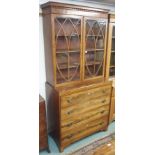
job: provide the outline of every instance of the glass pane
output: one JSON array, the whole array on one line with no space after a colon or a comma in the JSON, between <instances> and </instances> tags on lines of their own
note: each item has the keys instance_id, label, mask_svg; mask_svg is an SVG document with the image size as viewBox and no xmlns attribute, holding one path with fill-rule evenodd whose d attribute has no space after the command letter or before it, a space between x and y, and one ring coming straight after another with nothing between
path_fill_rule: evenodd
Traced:
<instances>
[{"instance_id":1,"label":"glass pane","mask_svg":"<svg viewBox=\"0 0 155 155\"><path fill-rule=\"evenodd\" d=\"M110 66L109 75L111 76L115 76L115 26L113 26L112 33L112 40L111 51L111 55Z\"/></svg>"},{"instance_id":2,"label":"glass pane","mask_svg":"<svg viewBox=\"0 0 155 155\"><path fill-rule=\"evenodd\" d=\"M102 75L103 71L103 51L86 51L85 56L85 77L87 78L97 76Z\"/></svg>"},{"instance_id":3,"label":"glass pane","mask_svg":"<svg viewBox=\"0 0 155 155\"><path fill-rule=\"evenodd\" d=\"M80 51L81 29L81 20L77 18L71 18L57 17L59 18L55 18L55 29L56 49L56 53L57 73L56 78L57 76L57 83L69 82L70 81L79 80L80 78Z\"/></svg>"},{"instance_id":4,"label":"glass pane","mask_svg":"<svg viewBox=\"0 0 155 155\"><path fill-rule=\"evenodd\" d=\"M106 22L102 20L96 20L88 19L90 20L86 20L86 29L85 40L86 44L85 51L85 78L89 78L102 75L103 73L103 68L104 50L104 42L106 26Z\"/></svg>"},{"instance_id":5,"label":"glass pane","mask_svg":"<svg viewBox=\"0 0 155 155\"><path fill-rule=\"evenodd\" d=\"M69 66L70 70L69 68L70 75L69 73L70 77L69 75L70 82L71 81L75 80L80 79L80 52L71 52L73 53L69 53L69 59L70 57L69 63L70 61Z\"/></svg>"},{"instance_id":6,"label":"glass pane","mask_svg":"<svg viewBox=\"0 0 155 155\"><path fill-rule=\"evenodd\" d=\"M67 53L63 52L65 53L59 53L56 55L57 63L57 67L56 65L57 69L57 83L65 82L66 79L67 81L68 77L68 68L67 70L68 66L68 53L66 52Z\"/></svg>"}]
</instances>

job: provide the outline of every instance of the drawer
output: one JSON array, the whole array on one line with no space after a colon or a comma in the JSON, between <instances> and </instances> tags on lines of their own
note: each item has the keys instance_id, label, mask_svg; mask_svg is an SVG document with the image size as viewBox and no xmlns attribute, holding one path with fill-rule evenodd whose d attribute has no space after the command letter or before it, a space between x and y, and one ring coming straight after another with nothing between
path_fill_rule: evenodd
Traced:
<instances>
[{"instance_id":1,"label":"drawer","mask_svg":"<svg viewBox=\"0 0 155 155\"><path fill-rule=\"evenodd\" d=\"M87 101L86 103L80 103L79 105L79 103L73 106L68 107L61 110L61 120L63 120L67 119L71 117L83 116L88 113L90 113L99 109L105 110L109 110L110 99L110 95L109 97L104 97L94 100Z\"/></svg>"},{"instance_id":2,"label":"drawer","mask_svg":"<svg viewBox=\"0 0 155 155\"><path fill-rule=\"evenodd\" d=\"M111 93L111 87L110 85L108 86L97 88L92 89L85 91L83 91L78 93L74 93L70 95L66 96L62 96L61 99L61 107L63 108L79 103L84 103L93 99L99 98L105 96L109 96Z\"/></svg>"},{"instance_id":3,"label":"drawer","mask_svg":"<svg viewBox=\"0 0 155 155\"><path fill-rule=\"evenodd\" d=\"M92 105L101 103L104 104L108 104L110 99L110 95L106 96L98 96L96 97L88 96L84 98L80 98L80 97L77 99L73 101L72 102L71 104L67 103L64 103L70 105L62 108L63 109L67 109L71 107L73 108L74 107L79 107L84 106L82 107L87 106L92 106Z\"/></svg>"},{"instance_id":4,"label":"drawer","mask_svg":"<svg viewBox=\"0 0 155 155\"><path fill-rule=\"evenodd\" d=\"M98 131L102 130L106 128L108 123L108 117L107 117L104 119L102 118L98 120L92 122L88 124L85 124L85 126L80 126L82 127L77 130L73 132L75 133L70 133L66 136L62 138L62 146L66 146L78 140L91 134Z\"/></svg>"},{"instance_id":5,"label":"drawer","mask_svg":"<svg viewBox=\"0 0 155 155\"><path fill-rule=\"evenodd\" d=\"M71 125L81 121L85 119L88 119L89 117L93 117L99 113L104 113L104 115L108 115L109 111L109 107L110 109L109 105L107 105L101 108L96 109L89 112L83 113L85 114L80 114L74 115L70 117L67 119L62 120L61 123L61 127L64 127L71 126Z\"/></svg>"},{"instance_id":6,"label":"drawer","mask_svg":"<svg viewBox=\"0 0 155 155\"><path fill-rule=\"evenodd\" d=\"M69 134L67 133L71 133L76 131L77 130L81 130L81 127L85 127L87 125L91 124L92 122L96 122L101 119L102 119L102 120L106 118L107 122L109 120L107 120L109 113L109 111L100 111L102 112L98 112L92 115L87 116L89 117L84 117L80 120L76 121L71 122L73 123L69 123L66 125L61 127L61 132L63 136L63 137L67 135Z\"/></svg>"}]
</instances>

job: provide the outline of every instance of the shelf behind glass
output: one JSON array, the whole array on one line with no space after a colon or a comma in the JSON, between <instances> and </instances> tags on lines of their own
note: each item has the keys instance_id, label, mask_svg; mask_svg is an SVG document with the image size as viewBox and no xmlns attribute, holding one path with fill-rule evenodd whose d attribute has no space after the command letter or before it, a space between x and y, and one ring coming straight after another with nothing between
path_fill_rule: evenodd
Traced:
<instances>
[{"instance_id":1,"label":"shelf behind glass","mask_svg":"<svg viewBox=\"0 0 155 155\"><path fill-rule=\"evenodd\" d=\"M88 51L92 52L90 51L97 51L95 52L100 51L104 51L104 49L103 48L99 49L93 49L95 48L91 49L88 49L84 50L90 52Z\"/></svg>"},{"instance_id":2,"label":"shelf behind glass","mask_svg":"<svg viewBox=\"0 0 155 155\"><path fill-rule=\"evenodd\" d=\"M69 50L69 51L65 49L57 49L56 52L57 54L66 53L67 55L68 51L70 53L80 53L80 50L79 49L75 50L77 49L73 50Z\"/></svg>"}]
</instances>

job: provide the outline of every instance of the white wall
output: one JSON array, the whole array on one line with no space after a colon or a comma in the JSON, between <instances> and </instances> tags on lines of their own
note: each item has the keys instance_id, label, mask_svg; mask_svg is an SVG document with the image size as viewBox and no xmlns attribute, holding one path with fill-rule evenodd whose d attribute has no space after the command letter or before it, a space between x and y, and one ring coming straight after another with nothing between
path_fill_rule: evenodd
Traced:
<instances>
[{"instance_id":1,"label":"white wall","mask_svg":"<svg viewBox=\"0 0 155 155\"><path fill-rule=\"evenodd\" d=\"M42 94L42 98L43 96L45 100L45 83L46 79L45 68L45 61L44 52L44 48L43 33L43 27L42 20L43 22L42 17L41 15L39 18L39 92L41 96Z\"/></svg>"},{"instance_id":2,"label":"white wall","mask_svg":"<svg viewBox=\"0 0 155 155\"><path fill-rule=\"evenodd\" d=\"M45 70L45 65L44 50L43 32L42 16L40 16L39 19L39 91L40 95L42 95L46 100L45 95L46 97L45 88L46 77ZM82 2L80 2L80 0L79 1L79 2L71 0L55 0L56 2L60 2L74 4L87 6L100 8L111 9L109 10L114 11L114 6L102 5L88 3ZM40 0L40 4L47 2L49 0ZM41 10L40 11L41 13Z\"/></svg>"}]
</instances>

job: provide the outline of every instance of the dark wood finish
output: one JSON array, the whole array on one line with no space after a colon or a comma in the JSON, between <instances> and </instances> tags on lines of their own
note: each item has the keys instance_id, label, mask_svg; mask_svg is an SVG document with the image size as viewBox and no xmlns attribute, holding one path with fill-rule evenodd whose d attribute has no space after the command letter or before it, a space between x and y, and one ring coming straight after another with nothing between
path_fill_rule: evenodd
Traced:
<instances>
[{"instance_id":1,"label":"dark wood finish","mask_svg":"<svg viewBox=\"0 0 155 155\"><path fill-rule=\"evenodd\" d=\"M48 145L48 137L47 132L46 117L46 112L45 105L45 101L39 94L39 149L40 151L46 149L47 149L48 152L50 152Z\"/></svg>"}]
</instances>

